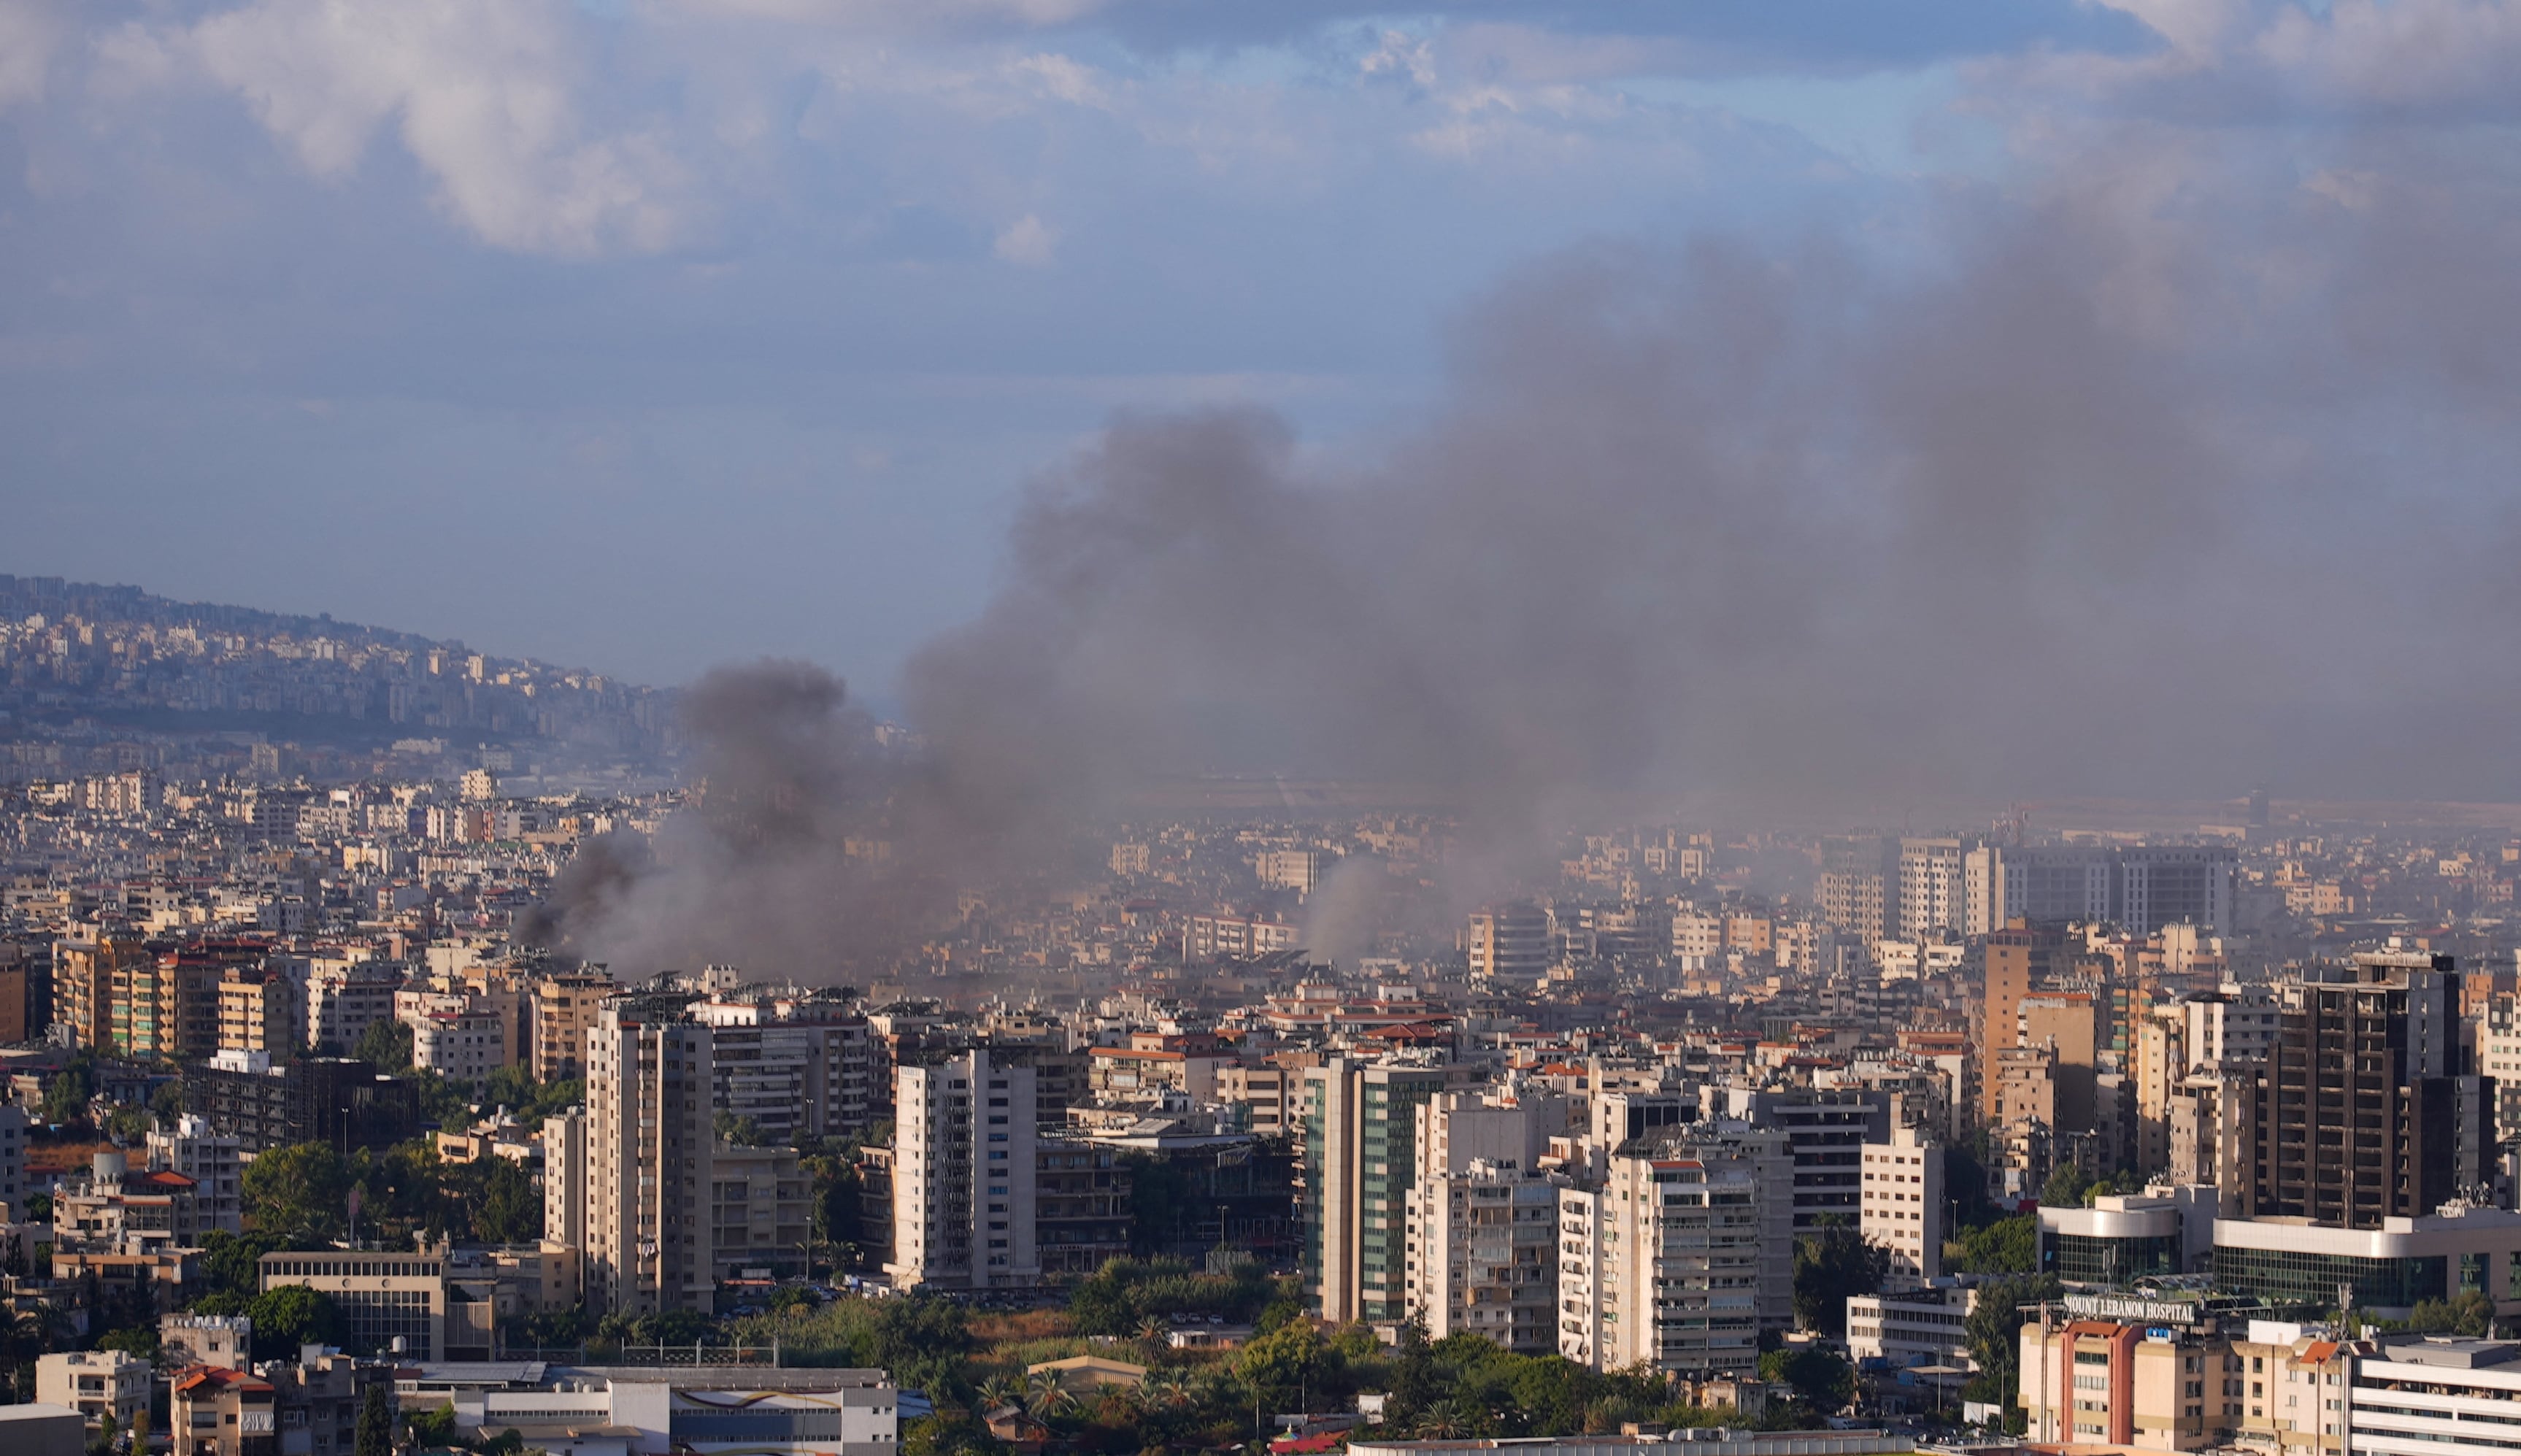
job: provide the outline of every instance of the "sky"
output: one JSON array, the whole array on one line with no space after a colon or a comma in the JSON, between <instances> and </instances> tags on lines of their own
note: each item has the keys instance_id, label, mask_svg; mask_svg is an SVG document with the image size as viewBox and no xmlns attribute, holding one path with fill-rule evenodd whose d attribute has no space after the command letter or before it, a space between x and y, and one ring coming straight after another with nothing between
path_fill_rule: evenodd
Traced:
<instances>
[{"instance_id":1,"label":"sky","mask_svg":"<svg viewBox=\"0 0 2521 1456\"><path fill-rule=\"evenodd\" d=\"M1284 409L1326 448L1408 416L1435 389L1447 323L1510 268L1574 242L1874 216L1942 178L2001 166L2002 127L1963 112L1966 67L2034 50L2126 56L2160 45L2139 20L2071 3L1467 3L1404 13L1317 0L0 0L0 422L9 436L0 569L134 583L181 597L323 612L671 683L751 653L810 657L882 693L914 645L983 603L1016 493L1120 410L1248 399Z\"/></svg>"},{"instance_id":2,"label":"sky","mask_svg":"<svg viewBox=\"0 0 2521 1456\"><path fill-rule=\"evenodd\" d=\"M1799 270L1743 348L1792 343L1770 395L1693 394L1699 432L1668 446L1739 462L1745 419L1874 461L1888 439L1953 473L2022 479L2061 446L2119 472L2048 500L2079 540L1990 538L2051 563L2018 589L2172 580L2128 626L2186 642L2150 660L2083 617L1937 670L2090 662L2107 691L2232 669L2223 723L2339 698L2338 660L2377 662L2387 688L2501 714L2503 596L2426 590L2383 625L2474 621L2480 635L2419 646L2283 595L2313 567L2354 579L2352 551L2389 544L2387 581L2493 578L2513 526L2504 478L2512 311L2494 282L2520 224L2509 149L2521 64L2521 0L1456 0L1404 10L1315 0L0 0L0 568L383 624L665 684L762 655L819 662L879 705L949 701L1015 654L1074 652L1076 642L971 636L1035 603L1041 499L1132 456L1132 421L1265 417L1260 453L1319 490L1464 473L1584 418L1569 377L1619 392L1600 351L1642 306L1698 333L1711 254ZM1700 622L1836 551L1948 577L1991 511L1822 483L1808 470L1755 540L1786 549L1717 603L1655 602ZM1960 453L1944 428L1971 389L1998 399L2048 348L2007 330L2062 297L2112 368L2008 403L2016 454ZM1913 554L1806 530L1813 514L1947 538ZM1902 403L1893 348L1929 358L1958 336L1966 359ZM1821 614L1959 610L1938 598L1823 595ZM1408 553L1389 509L1318 525ZM1460 456L1476 429L1547 397L1527 432ZM2247 487L2104 499L2186 472ZM1688 530L1696 517L1634 514L1625 494L1595 522ZM1752 717L1708 727L1727 750L1774 735ZM2149 425L2144 449L2092 422L2112 411ZM1070 563L1126 577L1154 564L1126 554ZM1882 660L1871 641L1833 669L1841 685ZM2374 720L2329 718L2318 732L2366 743ZM1756 614L1792 622L1815 598L1793 592ZM1237 641L1223 626L1176 649L1191 659ZM1555 332L1570 308L1600 326L1575 344ZM2233 618L2273 615L2285 628L2234 637Z\"/></svg>"}]
</instances>

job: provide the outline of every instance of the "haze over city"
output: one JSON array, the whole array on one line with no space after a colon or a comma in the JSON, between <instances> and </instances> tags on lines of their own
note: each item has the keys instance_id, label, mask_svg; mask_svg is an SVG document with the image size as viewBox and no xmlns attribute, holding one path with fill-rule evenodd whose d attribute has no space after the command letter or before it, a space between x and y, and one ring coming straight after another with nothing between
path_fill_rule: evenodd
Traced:
<instances>
[{"instance_id":1,"label":"haze over city","mask_svg":"<svg viewBox=\"0 0 2521 1456\"><path fill-rule=\"evenodd\" d=\"M2512 1456L2521 1329L2521 591L2519 0L0 0L0 1448L41 1456Z\"/></svg>"}]
</instances>

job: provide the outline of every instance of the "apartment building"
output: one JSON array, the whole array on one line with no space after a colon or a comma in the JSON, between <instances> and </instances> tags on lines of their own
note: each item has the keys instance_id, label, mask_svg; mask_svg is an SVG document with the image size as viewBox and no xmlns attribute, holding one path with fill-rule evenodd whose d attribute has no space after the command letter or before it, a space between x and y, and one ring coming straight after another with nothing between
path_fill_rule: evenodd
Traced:
<instances>
[{"instance_id":1,"label":"apartment building","mask_svg":"<svg viewBox=\"0 0 2521 1456\"><path fill-rule=\"evenodd\" d=\"M1898 1281L1928 1281L1940 1276L1942 1245L1948 1218L1942 1147L1910 1126L1894 1129L1888 1142L1867 1142L1862 1146L1859 1231L1864 1241L1889 1254L1888 1274Z\"/></svg>"},{"instance_id":2,"label":"apartment building","mask_svg":"<svg viewBox=\"0 0 2521 1456\"><path fill-rule=\"evenodd\" d=\"M884 1266L897 1288L985 1289L1038 1284L1035 1074L1033 1068L1001 1064L988 1050L975 1049L934 1066L903 1066L895 1073L893 1257Z\"/></svg>"},{"instance_id":3,"label":"apartment building","mask_svg":"<svg viewBox=\"0 0 2521 1456\"><path fill-rule=\"evenodd\" d=\"M590 1308L635 1315L676 1308L709 1310L713 1306L712 1201L714 1136L711 1111L712 1058L710 1028L687 1020L678 1001L620 997L603 1004L589 1038L586 1070L587 1169L585 1210L584 1273Z\"/></svg>"},{"instance_id":4,"label":"apartment building","mask_svg":"<svg viewBox=\"0 0 2521 1456\"><path fill-rule=\"evenodd\" d=\"M1790 1160L1777 1133L1744 1134L1732 1145L1675 1141L1651 1154L1612 1154L1597 1184L1558 1192L1558 1352L1573 1361L1605 1372L1645 1364L1661 1370L1756 1375L1762 1326L1791 1321L1791 1270L1778 1255L1791 1248Z\"/></svg>"},{"instance_id":5,"label":"apartment building","mask_svg":"<svg viewBox=\"0 0 2521 1456\"><path fill-rule=\"evenodd\" d=\"M1406 1191L1406 1303L1433 1341L1469 1333L1517 1353L1545 1354L1557 1351L1556 1301L1558 1187L1531 1170L1475 1157L1463 1170L1429 1169Z\"/></svg>"},{"instance_id":6,"label":"apartment building","mask_svg":"<svg viewBox=\"0 0 2521 1456\"><path fill-rule=\"evenodd\" d=\"M584 1077L588 1034L596 1027L601 1003L620 989L600 966L537 978L530 989L531 1023L531 1066L535 1078L542 1082Z\"/></svg>"}]
</instances>

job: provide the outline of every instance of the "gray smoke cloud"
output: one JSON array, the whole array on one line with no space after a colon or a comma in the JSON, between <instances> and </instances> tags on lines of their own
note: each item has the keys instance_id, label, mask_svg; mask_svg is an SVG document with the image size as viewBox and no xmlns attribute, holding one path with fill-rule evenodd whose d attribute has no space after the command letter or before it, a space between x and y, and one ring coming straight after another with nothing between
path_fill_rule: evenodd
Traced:
<instances>
[{"instance_id":1,"label":"gray smoke cloud","mask_svg":"<svg viewBox=\"0 0 2521 1456\"><path fill-rule=\"evenodd\" d=\"M710 964L735 964L758 978L828 984L879 977L939 912L939 894L951 895L923 851L937 842L913 830L915 790L875 760L866 716L848 705L845 683L823 668L804 662L768 660L712 670L684 695L678 709L696 751L690 807L666 819L653 839L622 833L587 843L556 879L547 899L520 929L521 936L637 978Z\"/></svg>"},{"instance_id":2,"label":"gray smoke cloud","mask_svg":"<svg viewBox=\"0 0 2521 1456\"><path fill-rule=\"evenodd\" d=\"M2232 795L2264 779L2281 792L2487 797L2521 792L2502 727L2521 701L2499 660L2511 632L2516 287L2498 255L2515 215L2508 190L2444 191L2482 164L2373 138L2322 173L2187 157L2193 190L2129 203L2112 173L2176 159L2106 153L2028 208L1962 198L1894 245L1587 247L1532 268L1471 312L1458 334L1449 402L1373 459L1307 457L1284 421L1253 409L1125 418L1028 497L1002 587L982 617L912 663L908 699L959 798L998 806L1072 802L1146 774L1254 768L1435 782L1499 832L1674 803L1878 810L2063 794Z\"/></svg>"},{"instance_id":3,"label":"gray smoke cloud","mask_svg":"<svg viewBox=\"0 0 2521 1456\"><path fill-rule=\"evenodd\" d=\"M1540 833L1580 817L1813 809L1853 823L1912 808L2052 795L2223 796L2265 781L2282 795L2511 798L2521 782L2506 746L2521 685L2505 664L2521 604L2513 579L2521 288L2505 259L2521 198L2502 156L2383 127L2345 131L2318 161L2131 127L2059 164L2056 184L2022 202L1963 193L1867 237L1581 248L1511 278L1458 325L1446 402L1375 446L1307 453L1287 422L1258 408L1125 416L1025 497L993 601L907 665L904 695L929 747L916 776L859 793L838 684L790 666L716 676L694 697L712 808L661 838L654 868L596 864L579 941L672 964L740 957L799 975L892 950L926 906L903 887L984 873L1010 844L1046 843L1156 777L1258 770L1437 785L1466 817L1470 883L1498 879ZM1323 934L1365 943L1363 881L1316 909ZM896 859L881 867L849 857L848 825L884 817Z\"/></svg>"}]
</instances>

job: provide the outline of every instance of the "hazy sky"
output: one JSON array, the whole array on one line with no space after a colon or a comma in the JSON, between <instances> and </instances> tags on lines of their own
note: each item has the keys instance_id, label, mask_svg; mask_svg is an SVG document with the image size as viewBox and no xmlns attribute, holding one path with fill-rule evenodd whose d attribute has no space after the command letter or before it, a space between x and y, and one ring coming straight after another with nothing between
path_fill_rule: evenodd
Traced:
<instances>
[{"instance_id":1,"label":"hazy sky","mask_svg":"<svg viewBox=\"0 0 2521 1456\"><path fill-rule=\"evenodd\" d=\"M1074 457L1116 410L1246 401L1282 411L1309 458L1368 452L1435 408L1463 320L1563 249L1605 241L1659 249L1710 233L1787 250L1825 234L1865 267L1933 269L1951 209L2079 195L2122 223L2139 261L2149 220L2235 169L2357 206L2391 171L2332 164L2342 130L2504 150L2521 64L2521 7L2489 0L1459 0L1405 10L1316 0L0 0L0 569L136 583L172 595L335 614L666 682L764 652L814 659L886 697L911 650L986 601L1022 486ZM2287 226L2267 208L2222 222L2235 240Z\"/></svg>"}]
</instances>

